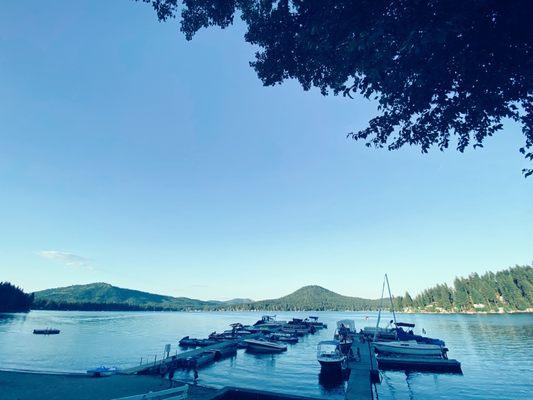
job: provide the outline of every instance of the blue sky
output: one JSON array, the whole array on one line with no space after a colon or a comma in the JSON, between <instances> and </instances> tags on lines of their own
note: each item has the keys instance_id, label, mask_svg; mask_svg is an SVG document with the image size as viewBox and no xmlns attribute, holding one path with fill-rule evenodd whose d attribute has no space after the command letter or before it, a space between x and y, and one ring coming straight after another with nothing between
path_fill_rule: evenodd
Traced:
<instances>
[{"instance_id":1,"label":"blue sky","mask_svg":"<svg viewBox=\"0 0 533 400\"><path fill-rule=\"evenodd\" d=\"M150 6L125 0L109 2L97 1L5 2L0 18L0 280L13 281L28 290L99 281L142 290L209 299L278 297L307 284L318 284L346 295L378 297L383 273L389 272L394 293L417 292L427 286L459 276L533 261L533 178L525 180L519 171L526 165L518 151L523 141L519 127L511 122L481 150L420 153L416 147L395 152L370 149L345 137L347 132L360 128L376 113L376 104L363 98L323 97L316 91L305 92L294 82L264 89L248 64L255 50L242 40L242 27L203 31L190 43L179 33L176 21L158 23Z\"/></svg>"}]
</instances>

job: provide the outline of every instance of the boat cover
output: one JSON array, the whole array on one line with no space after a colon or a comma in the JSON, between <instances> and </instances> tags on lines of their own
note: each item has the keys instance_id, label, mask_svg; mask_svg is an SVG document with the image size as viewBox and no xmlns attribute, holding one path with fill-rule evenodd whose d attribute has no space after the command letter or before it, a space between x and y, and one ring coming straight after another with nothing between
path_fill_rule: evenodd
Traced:
<instances>
[{"instance_id":1,"label":"boat cover","mask_svg":"<svg viewBox=\"0 0 533 400\"><path fill-rule=\"evenodd\" d=\"M397 321L396 326L402 327L406 327L413 328L415 327L415 324L413 323L406 323L402 322L398 322Z\"/></svg>"}]
</instances>

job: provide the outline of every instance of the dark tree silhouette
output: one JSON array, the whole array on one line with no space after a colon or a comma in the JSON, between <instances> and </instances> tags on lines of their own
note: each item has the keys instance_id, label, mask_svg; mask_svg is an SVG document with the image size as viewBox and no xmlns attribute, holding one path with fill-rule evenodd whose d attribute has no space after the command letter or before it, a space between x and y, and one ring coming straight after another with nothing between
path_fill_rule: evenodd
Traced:
<instances>
[{"instance_id":1,"label":"dark tree silhouette","mask_svg":"<svg viewBox=\"0 0 533 400\"><path fill-rule=\"evenodd\" d=\"M306 91L315 86L325 95L329 93L351 96L355 93L378 99L380 114L371 120L366 128L349 134L353 139L366 141L366 145L395 150L407 144L419 146L424 153L434 146L444 151L452 143L461 153L470 145L481 147L484 140L502 128L502 120L508 118L520 123L526 140L520 151L529 161L533 160L533 25L533 1L529 0L306 0L141 0L152 5L160 21L181 17L181 29L189 41L200 28L212 26L227 27L239 16L247 26L245 41L260 47L251 65L265 85L276 85L290 78L297 79ZM533 174L533 168L523 170L526 177Z\"/></svg>"},{"instance_id":2,"label":"dark tree silhouette","mask_svg":"<svg viewBox=\"0 0 533 400\"><path fill-rule=\"evenodd\" d=\"M33 294L27 294L21 289L15 286L8 282L0 282L0 312L28 312L32 304L34 298Z\"/></svg>"}]
</instances>

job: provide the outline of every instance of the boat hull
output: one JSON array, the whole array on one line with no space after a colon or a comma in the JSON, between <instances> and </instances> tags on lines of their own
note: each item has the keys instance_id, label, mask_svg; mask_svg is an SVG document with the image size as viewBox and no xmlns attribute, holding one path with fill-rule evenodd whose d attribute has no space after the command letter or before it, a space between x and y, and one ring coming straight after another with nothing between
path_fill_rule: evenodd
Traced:
<instances>
[{"instance_id":1,"label":"boat hull","mask_svg":"<svg viewBox=\"0 0 533 400\"><path fill-rule=\"evenodd\" d=\"M343 364L345 364L342 359L336 360L335 361L329 360L324 360L318 359L319 364L320 363L321 367L321 371L324 373L341 373L344 368L343 369Z\"/></svg>"},{"instance_id":2,"label":"boat hull","mask_svg":"<svg viewBox=\"0 0 533 400\"><path fill-rule=\"evenodd\" d=\"M373 344L374 349L379 353L388 354L406 355L413 356L426 356L441 357L446 349L440 346L434 345L421 345L417 343L391 342L377 342Z\"/></svg>"},{"instance_id":3,"label":"boat hull","mask_svg":"<svg viewBox=\"0 0 533 400\"><path fill-rule=\"evenodd\" d=\"M283 352L287 350L287 346L276 343L268 342L264 341L248 340L244 340L247 346L247 350L257 353L278 353Z\"/></svg>"}]
</instances>

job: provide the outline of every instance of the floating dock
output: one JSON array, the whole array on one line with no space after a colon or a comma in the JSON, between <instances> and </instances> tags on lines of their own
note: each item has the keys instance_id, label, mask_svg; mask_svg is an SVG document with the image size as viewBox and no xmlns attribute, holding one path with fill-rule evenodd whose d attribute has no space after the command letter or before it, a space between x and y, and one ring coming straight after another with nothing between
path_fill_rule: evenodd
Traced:
<instances>
[{"instance_id":1,"label":"floating dock","mask_svg":"<svg viewBox=\"0 0 533 400\"><path fill-rule=\"evenodd\" d=\"M119 374L124 374L128 375L135 374L144 374L153 373L162 368L169 367L172 363L176 363L179 368L187 368L191 360L196 363L197 368L200 368L226 357L236 354L238 340L229 340L209 346L198 348L180 353L158 360L146 363L133 367L120 370Z\"/></svg>"},{"instance_id":2,"label":"floating dock","mask_svg":"<svg viewBox=\"0 0 533 400\"><path fill-rule=\"evenodd\" d=\"M355 358L349 361L350 374L346 391L345 400L362 400L374 398L373 387L373 380L380 376L377 367L377 363L374 354L371 350L369 341L364 340L364 336L358 334L354 336L354 342L352 345L352 350Z\"/></svg>"},{"instance_id":3,"label":"floating dock","mask_svg":"<svg viewBox=\"0 0 533 400\"><path fill-rule=\"evenodd\" d=\"M381 356L381 355L377 358L378 364L380 369L399 370L410 370L434 372L462 373L460 362L454 359L411 357L395 357Z\"/></svg>"}]
</instances>

